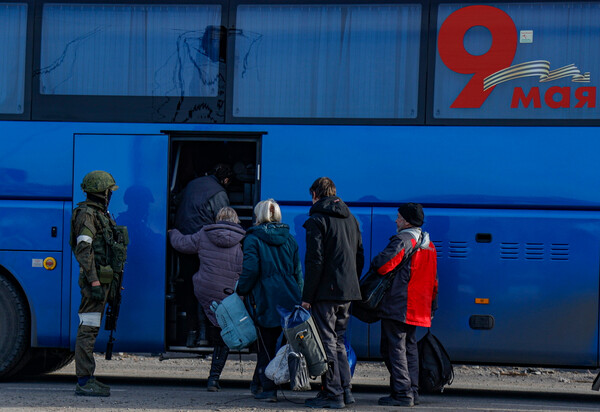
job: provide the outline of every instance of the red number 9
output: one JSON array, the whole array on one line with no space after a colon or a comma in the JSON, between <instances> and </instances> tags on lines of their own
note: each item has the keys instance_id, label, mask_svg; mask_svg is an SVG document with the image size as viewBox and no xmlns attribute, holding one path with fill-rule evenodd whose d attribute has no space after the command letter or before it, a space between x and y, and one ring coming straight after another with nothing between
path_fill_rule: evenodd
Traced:
<instances>
[{"instance_id":1,"label":"red number 9","mask_svg":"<svg viewBox=\"0 0 600 412\"><path fill-rule=\"evenodd\" d=\"M448 68L455 72L465 74L474 74L470 80L452 104L450 108L480 108L494 87L484 91L483 86L484 78L497 71L510 66L516 53L517 43L517 31L514 23L510 16L503 11L495 7L479 5L462 8L452 13L443 23L438 33L438 51L441 59ZM467 52L464 46L464 36L469 29L478 26L483 26L491 32L492 42L490 49L482 55L473 55Z\"/></svg>"}]
</instances>

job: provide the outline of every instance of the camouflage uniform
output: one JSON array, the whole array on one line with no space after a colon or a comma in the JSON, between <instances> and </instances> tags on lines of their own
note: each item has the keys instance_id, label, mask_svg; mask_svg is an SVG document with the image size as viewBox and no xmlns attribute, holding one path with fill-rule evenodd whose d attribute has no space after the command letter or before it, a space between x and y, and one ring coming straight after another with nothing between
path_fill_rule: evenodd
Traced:
<instances>
[{"instance_id":1,"label":"camouflage uniform","mask_svg":"<svg viewBox=\"0 0 600 412\"><path fill-rule=\"evenodd\" d=\"M78 378L91 378L92 382L96 382L94 378L95 364L93 353L95 343L99 330L104 309L109 293L115 293L115 288L122 273L126 255L126 244L119 235L119 229L107 210L111 192L118 188L110 174L102 171L94 171L85 176L81 187L89 195L86 201L78 203L71 220L71 247L80 267L79 284L82 296L79 311L79 326L76 341L75 353L76 373ZM99 393L82 393L78 383L76 393L82 395L107 396L111 393L106 385L99 384ZM101 293L93 297L92 284L96 281L100 282Z\"/></svg>"}]
</instances>

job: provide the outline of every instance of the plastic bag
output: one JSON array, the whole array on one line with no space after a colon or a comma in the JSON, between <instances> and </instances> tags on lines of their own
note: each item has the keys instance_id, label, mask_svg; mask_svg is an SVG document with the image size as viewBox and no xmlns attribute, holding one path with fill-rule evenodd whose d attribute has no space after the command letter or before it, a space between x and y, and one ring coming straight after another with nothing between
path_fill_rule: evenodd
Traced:
<instances>
[{"instance_id":1,"label":"plastic bag","mask_svg":"<svg viewBox=\"0 0 600 412\"><path fill-rule=\"evenodd\" d=\"M307 365L305 357L300 353L290 351L288 357L288 361L290 381L290 386L293 391L306 391L311 390L311 387L309 381Z\"/></svg>"},{"instance_id":2,"label":"plastic bag","mask_svg":"<svg viewBox=\"0 0 600 412\"><path fill-rule=\"evenodd\" d=\"M290 310L277 304L277 310L280 315L281 319L281 325L283 329L294 328L299 325L307 321L311 318L310 312L298 305L294 307L294 309Z\"/></svg>"},{"instance_id":3,"label":"plastic bag","mask_svg":"<svg viewBox=\"0 0 600 412\"><path fill-rule=\"evenodd\" d=\"M290 382L290 376L288 364L288 355L290 351L289 345L286 344L279 349L276 355L269 363L265 370L265 374L267 378L271 379L277 385L279 385Z\"/></svg>"},{"instance_id":4,"label":"plastic bag","mask_svg":"<svg viewBox=\"0 0 600 412\"><path fill-rule=\"evenodd\" d=\"M344 343L347 355L347 357L351 372L351 376L355 375L354 374L355 369L357 360L357 358L356 354L350 344L349 340L347 339L347 335L345 335L344 338Z\"/></svg>"}]
</instances>

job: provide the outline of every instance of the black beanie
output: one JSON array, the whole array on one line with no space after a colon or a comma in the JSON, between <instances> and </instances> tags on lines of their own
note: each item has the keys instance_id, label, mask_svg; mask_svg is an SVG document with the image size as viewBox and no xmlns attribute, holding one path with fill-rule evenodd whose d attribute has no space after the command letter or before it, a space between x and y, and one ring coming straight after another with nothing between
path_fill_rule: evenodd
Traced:
<instances>
[{"instance_id":1,"label":"black beanie","mask_svg":"<svg viewBox=\"0 0 600 412\"><path fill-rule=\"evenodd\" d=\"M398 211L403 218L409 223L414 226L419 227L423 225L424 217L423 207L419 204L413 203L406 203L399 206Z\"/></svg>"}]
</instances>

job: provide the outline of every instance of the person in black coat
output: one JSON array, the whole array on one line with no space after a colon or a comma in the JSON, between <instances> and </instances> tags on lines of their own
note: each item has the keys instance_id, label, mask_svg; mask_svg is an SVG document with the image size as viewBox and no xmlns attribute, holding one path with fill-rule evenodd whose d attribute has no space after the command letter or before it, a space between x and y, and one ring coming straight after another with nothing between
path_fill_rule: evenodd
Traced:
<instances>
[{"instance_id":1,"label":"person in black coat","mask_svg":"<svg viewBox=\"0 0 600 412\"><path fill-rule=\"evenodd\" d=\"M219 210L229 206L229 199L225 189L233 178L234 174L230 166L226 164L217 164L209 175L196 178L189 182L183 191L177 195L174 201L177 208L174 227L184 235L194 234L201 230L203 226L214 223ZM206 337L207 318L203 310L197 310L198 302L194 294L192 277L198 270L200 264L197 255L178 254L180 269L180 275L184 282L183 303L186 313L188 333L186 344L187 347L203 346L208 344Z\"/></svg>"},{"instance_id":2,"label":"person in black coat","mask_svg":"<svg viewBox=\"0 0 600 412\"><path fill-rule=\"evenodd\" d=\"M332 180L326 177L321 177L314 182L310 188L313 204L309 212L310 218L303 224L306 231L305 281L302 299L302 306L307 309L312 309L312 315L321 336L330 367L322 379L322 390L315 398L306 400L305 405L314 408L342 408L354 402L350 387L351 374L344 343L344 337L350 317L349 310L351 301L361 299L359 280L364 262L364 252L359 224L346 205L336 194L336 187Z\"/></svg>"}]
</instances>

